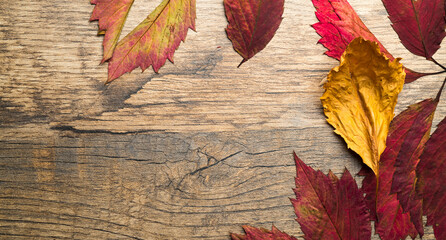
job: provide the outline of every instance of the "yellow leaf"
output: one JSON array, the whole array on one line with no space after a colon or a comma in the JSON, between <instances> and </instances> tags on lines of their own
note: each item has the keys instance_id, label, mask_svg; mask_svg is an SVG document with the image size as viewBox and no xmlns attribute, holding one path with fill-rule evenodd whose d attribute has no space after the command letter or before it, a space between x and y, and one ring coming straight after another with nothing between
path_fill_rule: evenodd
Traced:
<instances>
[{"instance_id":1,"label":"yellow leaf","mask_svg":"<svg viewBox=\"0 0 446 240\"><path fill-rule=\"evenodd\" d=\"M359 154L365 163L378 175L378 166L379 159L386 146L386 140L390 123L393 118L398 95L404 85L405 73L398 59L391 61L381 53L378 44L361 38L355 38L348 46L341 58L340 65L332 69L328 75L328 81L324 84L325 92L321 98L327 120L335 129L335 132L343 137L349 148Z\"/></svg>"}]
</instances>

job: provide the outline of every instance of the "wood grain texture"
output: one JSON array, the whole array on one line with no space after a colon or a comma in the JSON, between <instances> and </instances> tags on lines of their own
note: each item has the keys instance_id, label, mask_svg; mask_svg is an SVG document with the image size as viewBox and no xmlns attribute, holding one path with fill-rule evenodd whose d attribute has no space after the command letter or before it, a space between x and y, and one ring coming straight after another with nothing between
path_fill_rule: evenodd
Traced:
<instances>
[{"instance_id":1,"label":"wood grain texture","mask_svg":"<svg viewBox=\"0 0 446 240\"><path fill-rule=\"evenodd\" d=\"M292 188L295 171L292 155L293 149L308 165L326 172L331 169L339 175L346 166L353 174L360 169L359 158L345 149L345 145L325 121L319 99L322 93L321 81L337 62L323 55L324 48L316 43L319 37L310 26L316 21L311 1L287 0L281 26L268 46L240 68L235 68L241 60L224 33L226 23L222 1L202 0L197 2L197 32L189 31L186 40L175 54L175 64L167 63L157 75L150 70L142 73L136 70L105 86L106 65L98 65L102 55L101 37L97 36L97 22L87 22L93 8L87 0L81 1L8 1L2 0L0 7L0 239L229 239L229 232L241 232L241 223L270 228L271 224L298 237L302 237L288 198L293 196ZM434 64L410 54L402 45L393 30L380 1L351 0L352 5L370 29L394 56L403 57L403 63L414 70L432 72L439 70ZM430 76L405 86L399 99L397 113L416 102L435 95L444 76ZM159 3L148 0L136 0L124 30L124 36ZM439 104L434 121L435 126L446 114L446 102L443 98ZM446 51L444 47L434 56L439 62L446 63ZM430 229L424 239L434 239Z\"/></svg>"}]
</instances>

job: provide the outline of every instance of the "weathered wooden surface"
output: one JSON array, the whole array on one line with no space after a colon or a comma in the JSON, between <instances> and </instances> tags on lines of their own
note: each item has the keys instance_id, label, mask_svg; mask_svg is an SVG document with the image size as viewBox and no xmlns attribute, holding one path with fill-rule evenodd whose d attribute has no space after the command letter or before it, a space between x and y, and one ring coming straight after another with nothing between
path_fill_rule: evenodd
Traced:
<instances>
[{"instance_id":1,"label":"weathered wooden surface","mask_svg":"<svg viewBox=\"0 0 446 240\"><path fill-rule=\"evenodd\" d=\"M100 65L102 37L96 36L97 22L87 22L93 8L87 0L81 1L11 1L1 0L0 8L0 239L229 239L228 232L241 232L240 225L245 224L268 228L273 224L282 230L301 237L290 202L295 172L292 156L293 150L312 167L340 174L346 166L354 173L360 169L357 157L346 149L342 141L325 122L319 100L322 93L320 82L337 62L323 55L325 49L316 43L319 38L310 25L316 21L311 1L287 0L282 24L272 42L259 54L237 69L241 58L233 50L224 32L226 22L221 1L201 0L197 2L197 32L189 31L186 41L175 54L175 64L168 63L156 74L149 70L142 74L137 70L106 86L106 65ZM367 1L351 0L353 6L371 29L394 56L404 57L403 63L415 70L432 72L440 70L432 64L407 52L400 43L390 26L384 9L379 0ZM435 95L443 77L431 76L405 86L397 108L398 113L410 104ZM127 33L154 8L158 1L137 0L125 29ZM446 115L446 102L442 100L436 113L435 124ZM435 56L439 62L446 63L446 52L443 47ZM433 239L429 231L425 239Z\"/></svg>"}]
</instances>

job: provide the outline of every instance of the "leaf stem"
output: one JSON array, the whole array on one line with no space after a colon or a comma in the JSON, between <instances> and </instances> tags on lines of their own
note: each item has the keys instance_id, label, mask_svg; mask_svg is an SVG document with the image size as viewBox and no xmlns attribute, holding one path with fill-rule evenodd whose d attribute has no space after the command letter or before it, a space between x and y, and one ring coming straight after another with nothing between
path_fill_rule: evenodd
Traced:
<instances>
[{"instance_id":1,"label":"leaf stem","mask_svg":"<svg viewBox=\"0 0 446 240\"><path fill-rule=\"evenodd\" d=\"M446 78L445 78L442 85L439 90L439 92L438 92L436 97L435 100L435 101L439 102L441 94L446 83Z\"/></svg>"},{"instance_id":2,"label":"leaf stem","mask_svg":"<svg viewBox=\"0 0 446 240\"><path fill-rule=\"evenodd\" d=\"M439 66L444 70L446 70L446 67L441 64L438 62L433 58L431 58L434 63Z\"/></svg>"},{"instance_id":3,"label":"leaf stem","mask_svg":"<svg viewBox=\"0 0 446 240\"><path fill-rule=\"evenodd\" d=\"M245 62L248 60L244 58L237 67L238 68ZM446 71L446 70L445 69L445 71Z\"/></svg>"},{"instance_id":4,"label":"leaf stem","mask_svg":"<svg viewBox=\"0 0 446 240\"><path fill-rule=\"evenodd\" d=\"M431 73L425 73L428 75L436 75L444 73L446 73L446 68L445 70L437 72Z\"/></svg>"}]
</instances>

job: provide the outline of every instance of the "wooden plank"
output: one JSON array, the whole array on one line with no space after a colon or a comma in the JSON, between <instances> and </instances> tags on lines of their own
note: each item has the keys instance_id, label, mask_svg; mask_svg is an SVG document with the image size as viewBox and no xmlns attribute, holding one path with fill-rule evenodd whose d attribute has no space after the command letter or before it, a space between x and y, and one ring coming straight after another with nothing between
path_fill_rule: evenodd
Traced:
<instances>
[{"instance_id":1,"label":"wooden plank","mask_svg":"<svg viewBox=\"0 0 446 240\"><path fill-rule=\"evenodd\" d=\"M318 128L309 128L299 131L269 131L184 134L173 133L120 135L112 134L81 134L56 137L31 143L6 141L2 143L0 153L3 159L0 170L2 194L0 198L0 233L9 236L36 236L44 238L109 239L133 238L140 239L227 239L229 231L240 231L240 225L250 223L266 227L272 224L299 236L300 234L289 199L293 194L292 189L295 170L291 152L299 148L299 155L316 168L325 168L327 163L338 175L346 164L353 172L358 170L359 164L351 160L351 153L344 151L337 139L323 139L329 148L309 139L321 132ZM339 161L318 162L321 157L328 156Z\"/></svg>"},{"instance_id":2,"label":"wooden plank","mask_svg":"<svg viewBox=\"0 0 446 240\"><path fill-rule=\"evenodd\" d=\"M106 86L106 65L100 65L102 37L97 37L97 22L87 22L93 8L87 1L62 0L55 2L31 1L2 1L0 10L0 238L13 239L229 239L229 232L241 232L240 224L248 224L268 228L274 223L280 229L302 237L288 198L293 196L292 188L295 171L291 154L294 149L304 161L315 168L340 174L346 165L354 174L360 167L358 156L346 150L343 142L325 121L319 99L323 91L320 83L337 62L321 54L326 50L315 42L320 38L309 25L316 22L311 1L287 0L282 24L273 40L264 50L240 68L236 68L241 59L234 51L224 32L226 23L221 1L203 0L197 1L197 32L189 31L186 41L175 54L175 64L168 63L156 74L149 70L142 74L137 70ZM384 9L379 0L367 1L351 0L352 5L372 30L394 56L404 57L403 63L414 70L431 72L439 70L432 64L406 51L391 28ZM435 95L442 82L442 76L431 76L405 86L397 107L397 113L413 103ZM124 31L128 32L158 3L148 0L136 1ZM446 102L441 100L435 118L435 124L446 115ZM439 62L446 62L446 52L443 47L435 56ZM434 239L430 229L425 239Z\"/></svg>"}]
</instances>

